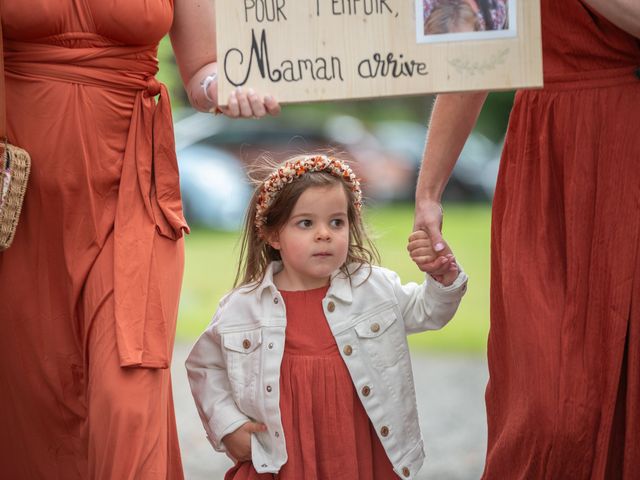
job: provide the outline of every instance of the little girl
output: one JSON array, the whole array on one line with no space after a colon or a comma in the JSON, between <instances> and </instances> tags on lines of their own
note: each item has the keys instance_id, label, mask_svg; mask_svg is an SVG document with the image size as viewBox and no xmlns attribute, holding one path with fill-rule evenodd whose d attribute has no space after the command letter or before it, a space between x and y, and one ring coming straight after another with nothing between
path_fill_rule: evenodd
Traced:
<instances>
[{"instance_id":1,"label":"little girl","mask_svg":"<svg viewBox=\"0 0 640 480\"><path fill-rule=\"evenodd\" d=\"M382 480L415 477L423 462L424 454L406 334L442 328L453 316L466 288L467 278L451 256L440 260L450 266L440 283L428 276L423 284L401 284L396 273L371 264L377 256L365 233L360 213L362 199L359 183L349 166L336 158L318 155L296 157L283 163L256 188L247 216L236 288L223 298L212 322L196 343L186 362L191 389L210 442L217 451L225 452L238 463L226 473L225 480L273 479L288 480ZM413 233L408 248L415 261L435 258L426 234Z\"/></svg>"}]
</instances>

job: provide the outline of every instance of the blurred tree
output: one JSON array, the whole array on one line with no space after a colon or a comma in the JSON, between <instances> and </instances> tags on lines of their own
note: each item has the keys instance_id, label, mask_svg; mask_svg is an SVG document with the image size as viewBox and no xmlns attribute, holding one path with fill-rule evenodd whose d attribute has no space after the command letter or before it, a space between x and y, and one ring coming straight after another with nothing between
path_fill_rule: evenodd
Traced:
<instances>
[{"instance_id":1,"label":"blurred tree","mask_svg":"<svg viewBox=\"0 0 640 480\"><path fill-rule=\"evenodd\" d=\"M497 142L501 141L505 135L509 117L513 102L515 91L507 91L505 92L494 92L489 95L481 113L476 128L479 132L484 134L489 138Z\"/></svg>"}]
</instances>

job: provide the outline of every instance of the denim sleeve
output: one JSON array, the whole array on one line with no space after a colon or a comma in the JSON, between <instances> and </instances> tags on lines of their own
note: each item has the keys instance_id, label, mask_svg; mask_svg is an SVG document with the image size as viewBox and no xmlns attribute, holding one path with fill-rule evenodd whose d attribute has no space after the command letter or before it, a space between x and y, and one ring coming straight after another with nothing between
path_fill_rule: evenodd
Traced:
<instances>
[{"instance_id":1,"label":"denim sleeve","mask_svg":"<svg viewBox=\"0 0 640 480\"><path fill-rule=\"evenodd\" d=\"M220 337L214 330L216 319L221 313L224 308L220 307L211 324L199 338L193 347L186 361L186 365L191 391L208 438L215 450L224 452L225 450L222 440L224 436L236 430L250 419L239 410L231 394L231 387L227 372L220 342Z\"/></svg>"},{"instance_id":2,"label":"denim sleeve","mask_svg":"<svg viewBox=\"0 0 640 480\"><path fill-rule=\"evenodd\" d=\"M430 276L426 274L424 283L418 284L413 282L402 285L399 277L396 273L386 269L382 269L387 280L391 285L400 308L406 330L409 334L429 330L436 330L441 328L449 322L453 317L467 288L467 275L461 270L456 280L450 286L445 286L436 281Z\"/></svg>"}]
</instances>

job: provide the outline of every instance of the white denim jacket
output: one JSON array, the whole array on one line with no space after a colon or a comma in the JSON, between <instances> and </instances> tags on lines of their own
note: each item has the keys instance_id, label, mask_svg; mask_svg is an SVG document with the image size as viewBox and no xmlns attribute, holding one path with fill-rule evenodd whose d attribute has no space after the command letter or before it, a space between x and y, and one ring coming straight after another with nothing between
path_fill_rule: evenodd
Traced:
<instances>
[{"instance_id":1,"label":"white denim jacket","mask_svg":"<svg viewBox=\"0 0 640 480\"><path fill-rule=\"evenodd\" d=\"M452 286L445 287L428 276L423 284L410 283L402 286L396 273L376 266L359 268L352 276L350 281L343 273L335 272L323 303L324 313L363 405L397 474L403 478L414 479L424 460L423 440L420 431L409 351L406 334L441 328L452 318L466 289L467 277L462 271ZM251 419L266 424L268 431L252 434L252 461L257 473L276 473L287 460L287 456L279 405L280 368L285 340L286 315L284 302L272 279L282 267L281 262L272 262L258 288L241 287L232 291L222 299L211 324L196 342L186 362L192 393L209 439L216 451L225 451L221 439Z\"/></svg>"}]
</instances>

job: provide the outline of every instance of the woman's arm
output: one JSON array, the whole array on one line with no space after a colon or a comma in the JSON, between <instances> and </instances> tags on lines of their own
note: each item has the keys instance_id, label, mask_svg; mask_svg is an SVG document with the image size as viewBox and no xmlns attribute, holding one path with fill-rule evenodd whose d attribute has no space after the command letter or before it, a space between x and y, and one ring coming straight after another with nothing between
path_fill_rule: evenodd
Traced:
<instances>
[{"instance_id":1,"label":"woman's arm","mask_svg":"<svg viewBox=\"0 0 640 480\"><path fill-rule=\"evenodd\" d=\"M448 253L441 235L442 213L440 202L442 194L461 151L476 122L481 109L487 96L487 92L473 92L471 93L441 94L437 96L431 116L422 165L418 180L416 191L416 206L414 230L422 229L428 233L436 251L440 253ZM426 270L433 274L437 272Z\"/></svg>"},{"instance_id":2,"label":"woman's arm","mask_svg":"<svg viewBox=\"0 0 640 480\"><path fill-rule=\"evenodd\" d=\"M209 82L207 91L208 95L214 102L206 98L203 88L203 83L206 77L217 73L215 13L213 0L175 0L174 19L170 35L180 73L191 104L196 109L202 111L211 111L218 107L215 101L217 97L217 81ZM229 98L227 107L222 108L222 112L232 117L261 117L268 113L274 115L280 112L280 105L271 97L263 97L250 89L234 91Z\"/></svg>"},{"instance_id":3,"label":"woman's arm","mask_svg":"<svg viewBox=\"0 0 640 480\"><path fill-rule=\"evenodd\" d=\"M640 0L583 0L583 1L621 29L640 39Z\"/></svg>"}]
</instances>

